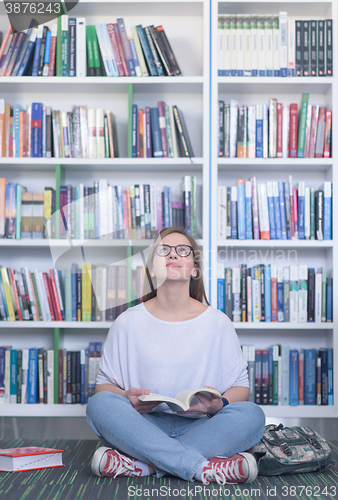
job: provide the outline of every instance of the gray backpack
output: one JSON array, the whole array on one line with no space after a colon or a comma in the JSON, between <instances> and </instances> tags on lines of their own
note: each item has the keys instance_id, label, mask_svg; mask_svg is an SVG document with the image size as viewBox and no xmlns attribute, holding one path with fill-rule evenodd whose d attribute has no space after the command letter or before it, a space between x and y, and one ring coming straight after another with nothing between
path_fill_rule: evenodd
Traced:
<instances>
[{"instance_id":1,"label":"gray backpack","mask_svg":"<svg viewBox=\"0 0 338 500\"><path fill-rule=\"evenodd\" d=\"M322 472L327 466L335 464L331 456L331 450L326 440L320 436L317 432L308 427L292 426L294 427L285 427L281 424L277 425L265 425L265 431L261 441L249 450L255 456L258 461L258 468L259 474L268 476L284 474L303 473L314 471Z\"/></svg>"}]
</instances>

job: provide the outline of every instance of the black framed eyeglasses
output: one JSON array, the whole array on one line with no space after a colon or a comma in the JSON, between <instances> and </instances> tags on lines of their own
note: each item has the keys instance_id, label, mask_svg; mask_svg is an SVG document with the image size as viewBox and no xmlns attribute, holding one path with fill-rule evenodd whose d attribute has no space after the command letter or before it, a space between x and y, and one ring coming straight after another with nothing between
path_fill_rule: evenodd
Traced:
<instances>
[{"instance_id":1,"label":"black framed eyeglasses","mask_svg":"<svg viewBox=\"0 0 338 500\"><path fill-rule=\"evenodd\" d=\"M188 257L191 253L192 251L194 254L194 249L192 246L183 244L183 245L172 246L170 245L165 244L161 244L154 247L157 255L161 257L165 257L169 255L171 253L171 249L174 248L178 256L183 257Z\"/></svg>"}]
</instances>

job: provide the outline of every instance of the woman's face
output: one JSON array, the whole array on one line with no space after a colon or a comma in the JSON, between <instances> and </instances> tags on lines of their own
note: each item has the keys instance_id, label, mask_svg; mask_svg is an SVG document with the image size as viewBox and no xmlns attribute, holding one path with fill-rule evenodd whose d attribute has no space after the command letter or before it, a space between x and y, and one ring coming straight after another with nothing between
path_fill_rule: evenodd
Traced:
<instances>
[{"instance_id":1,"label":"woman's face","mask_svg":"<svg viewBox=\"0 0 338 500\"><path fill-rule=\"evenodd\" d=\"M182 282L190 281L190 277L197 275L197 271L194 265L194 255L192 251L189 256L182 257L177 254L175 248L171 248L170 254L166 256L159 256L155 251L153 261L153 267L151 271L152 275L156 276L157 280L157 287L159 286L167 280L171 281ZM168 245L172 246L183 245L187 245L191 246L189 240L183 235L179 233L172 233L162 238L164 239L158 241L157 245Z\"/></svg>"}]
</instances>

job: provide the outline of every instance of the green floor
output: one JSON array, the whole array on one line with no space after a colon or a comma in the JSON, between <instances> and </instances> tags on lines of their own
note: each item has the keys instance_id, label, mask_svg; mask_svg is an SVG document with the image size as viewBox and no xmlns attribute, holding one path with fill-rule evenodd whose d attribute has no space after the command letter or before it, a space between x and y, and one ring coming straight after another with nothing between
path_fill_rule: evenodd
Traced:
<instances>
[{"instance_id":1,"label":"green floor","mask_svg":"<svg viewBox=\"0 0 338 500\"><path fill-rule=\"evenodd\" d=\"M271 477L259 476L253 483L238 485L220 486L216 484L205 486L200 482L187 482L173 476L166 476L160 479L154 477L136 478L99 478L91 473L90 462L93 452L100 442L89 440L49 440L45 441L37 440L11 440L0 441L1 448L17 447L31 445L64 449L63 462L66 466L61 468L47 469L14 473L0 472L0 500L116 500L164 498L204 499L221 498L248 500L258 498L266 500L277 499L322 500L338 499L338 441L330 442L336 465L322 473L299 474Z\"/></svg>"}]
</instances>

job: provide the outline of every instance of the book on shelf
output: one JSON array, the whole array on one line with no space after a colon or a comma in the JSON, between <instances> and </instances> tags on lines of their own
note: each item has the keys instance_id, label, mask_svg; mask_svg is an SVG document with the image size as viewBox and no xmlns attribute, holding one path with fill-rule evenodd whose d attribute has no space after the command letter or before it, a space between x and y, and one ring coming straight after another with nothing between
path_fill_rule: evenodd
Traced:
<instances>
[{"instance_id":1,"label":"book on shelf","mask_svg":"<svg viewBox=\"0 0 338 500\"><path fill-rule=\"evenodd\" d=\"M258 184L256 176L252 176L248 181L241 179L237 181L237 186L231 186L231 196L229 205L227 186L218 186L218 217L217 224L219 240L234 239L287 240L332 240L332 182L326 181L316 189L305 185L305 181L299 181L294 188L291 174L288 181L270 181ZM231 233L228 232L226 223L228 216L232 223Z\"/></svg>"},{"instance_id":2,"label":"book on shelf","mask_svg":"<svg viewBox=\"0 0 338 500\"><path fill-rule=\"evenodd\" d=\"M332 53L332 19L299 20L291 16L285 11L280 11L277 15L264 14L218 14L217 37L217 64L218 76L223 77L235 76L242 77L265 77L333 76Z\"/></svg>"},{"instance_id":3,"label":"book on shelf","mask_svg":"<svg viewBox=\"0 0 338 500\"><path fill-rule=\"evenodd\" d=\"M333 405L333 384L332 379L333 371L332 366L333 348L292 348L286 344L276 344L266 349L260 349L252 345L243 344L241 347L244 357L248 364L249 388L250 392L249 401L262 405L281 405L285 406L312 405L318 405L322 406Z\"/></svg>"},{"instance_id":4,"label":"book on shelf","mask_svg":"<svg viewBox=\"0 0 338 500\"><path fill-rule=\"evenodd\" d=\"M186 228L189 233L196 237L199 231L198 199L201 195L196 176L185 176L182 180L182 194L177 201L172 195L172 189L169 185L162 188L154 183L132 185L128 188L110 185L107 179L96 180L93 187L61 185L59 196L52 187L46 187L44 193L28 193L26 188L16 183L6 182L6 179L0 178L0 238L19 239L53 239L58 238L65 239L67 233L73 239L153 239L163 227L181 226ZM56 200L59 199L61 215L58 223L56 217Z\"/></svg>"},{"instance_id":5,"label":"book on shelf","mask_svg":"<svg viewBox=\"0 0 338 500\"><path fill-rule=\"evenodd\" d=\"M62 456L63 450L41 447L32 446L30 447L22 447L7 449L0 449L0 470L8 472L18 472L26 470L34 470L55 467L61 467L65 465L62 462Z\"/></svg>"},{"instance_id":6,"label":"book on shelf","mask_svg":"<svg viewBox=\"0 0 338 500\"><path fill-rule=\"evenodd\" d=\"M218 158L331 158L332 111L323 106L309 104L309 93L302 93L302 103L284 104L270 97L269 104L238 105L237 101L231 99L231 127L226 126L228 118L228 105L222 100L218 100ZM230 142L230 149L226 146Z\"/></svg>"},{"instance_id":7,"label":"book on shelf","mask_svg":"<svg viewBox=\"0 0 338 500\"><path fill-rule=\"evenodd\" d=\"M169 407L172 411L186 411L192 406L199 403L200 401L197 395L197 393L201 394L205 397L210 400L212 399L212 395L218 396L220 399L221 395L220 392L214 389L204 388L199 388L195 389L187 389L179 392L174 398L153 393L146 395L141 395L137 397L141 401L150 402L152 401L165 402Z\"/></svg>"},{"instance_id":8,"label":"book on shelf","mask_svg":"<svg viewBox=\"0 0 338 500\"><path fill-rule=\"evenodd\" d=\"M266 323L275 322L306 323L313 323L332 322L332 278L328 278L325 267L315 269L309 268L305 265L293 265L283 268L274 264L252 266L250 270L245 263L238 267L226 267L221 261L218 265L217 291L217 308L226 313L233 322L262 322ZM239 313L242 307L242 314Z\"/></svg>"},{"instance_id":9,"label":"book on shelf","mask_svg":"<svg viewBox=\"0 0 338 500\"><path fill-rule=\"evenodd\" d=\"M0 47L0 76L28 76L47 77L58 76L67 77L104 76L109 77L130 76L134 77L159 76L178 76L182 74L174 52L164 29L162 25L141 27L142 25L130 26L128 19L119 18L114 22L89 24L90 20L84 17L75 18L64 14L54 23L49 26L41 24L37 25L36 20L32 19L27 32L12 32L12 27L9 25Z\"/></svg>"}]
</instances>

